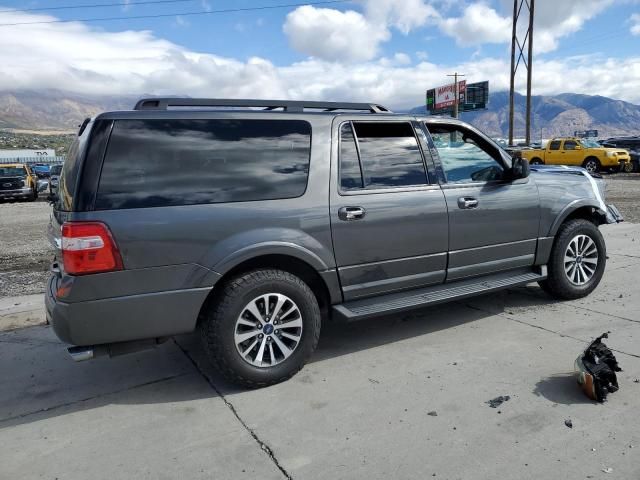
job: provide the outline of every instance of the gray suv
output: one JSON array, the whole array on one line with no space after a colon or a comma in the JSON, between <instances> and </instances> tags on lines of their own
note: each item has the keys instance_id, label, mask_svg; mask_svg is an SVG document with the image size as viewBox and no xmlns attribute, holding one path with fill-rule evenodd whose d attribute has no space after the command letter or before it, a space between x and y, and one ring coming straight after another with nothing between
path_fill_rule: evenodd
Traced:
<instances>
[{"instance_id":1,"label":"gray suv","mask_svg":"<svg viewBox=\"0 0 640 480\"><path fill-rule=\"evenodd\" d=\"M570 299L588 295L598 284L605 270L606 248L598 226L623 220L614 206L605 206L602 181L580 168L531 167L521 158L511 158L502 148L474 127L456 120L392 113L377 104L157 98L140 100L133 111L104 113L84 122L61 174L48 236L58 249L46 295L47 315L60 340L75 345L68 350L77 361L105 353L114 355L154 345L173 335L198 330L210 359L229 380L252 388L289 379L305 364L317 345L322 323L328 319L362 320L535 282L555 298Z\"/></svg>"}]
</instances>

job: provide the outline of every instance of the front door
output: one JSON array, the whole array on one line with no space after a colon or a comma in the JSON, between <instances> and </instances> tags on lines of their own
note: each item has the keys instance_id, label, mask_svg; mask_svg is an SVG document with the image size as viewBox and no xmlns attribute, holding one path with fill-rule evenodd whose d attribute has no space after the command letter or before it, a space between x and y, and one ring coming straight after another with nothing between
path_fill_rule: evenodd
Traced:
<instances>
[{"instance_id":1,"label":"front door","mask_svg":"<svg viewBox=\"0 0 640 480\"><path fill-rule=\"evenodd\" d=\"M530 178L508 181L506 173L510 166L504 154L491 142L476 131L460 125L436 122L426 124L438 147L438 159L444 172L446 182L442 186L449 212L449 258L447 281L533 265L536 249L540 215L538 193L534 180Z\"/></svg>"},{"instance_id":2,"label":"front door","mask_svg":"<svg viewBox=\"0 0 640 480\"><path fill-rule=\"evenodd\" d=\"M364 119L340 117L334 123L330 211L335 257L345 300L440 283L445 279L448 238L448 218L444 194L436 182L430 183L417 135L425 135L421 130L416 131L411 121L369 121Z\"/></svg>"}]
</instances>

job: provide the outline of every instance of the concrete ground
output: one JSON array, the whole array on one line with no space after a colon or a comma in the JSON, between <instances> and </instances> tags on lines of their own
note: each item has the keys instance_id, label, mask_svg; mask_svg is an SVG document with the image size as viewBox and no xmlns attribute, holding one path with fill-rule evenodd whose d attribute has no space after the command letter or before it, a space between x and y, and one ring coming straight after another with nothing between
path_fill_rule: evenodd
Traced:
<instances>
[{"instance_id":1,"label":"concrete ground","mask_svg":"<svg viewBox=\"0 0 640 480\"><path fill-rule=\"evenodd\" d=\"M533 286L369 322L325 327L314 359L292 380L263 390L244 391L224 383L207 365L195 337L183 336L152 351L123 357L73 364L47 325L12 330L21 318L36 319L42 305L29 296L0 303L0 368L0 478L95 479L131 478L300 479L391 479L598 478L630 480L640 478L640 281L640 225L622 224L605 228L609 252L607 271L599 288L588 298L570 302L554 302ZM605 404L595 404L583 396L574 381L573 362L591 338L611 330L609 341L624 371L619 374L620 391L611 395ZM511 399L494 410L485 402L502 394Z\"/></svg>"}]
</instances>

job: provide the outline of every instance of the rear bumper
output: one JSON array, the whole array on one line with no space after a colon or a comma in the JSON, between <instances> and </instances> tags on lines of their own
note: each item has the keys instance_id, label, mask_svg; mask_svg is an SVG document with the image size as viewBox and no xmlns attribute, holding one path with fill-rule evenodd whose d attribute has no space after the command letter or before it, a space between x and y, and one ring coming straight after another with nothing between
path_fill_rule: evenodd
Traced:
<instances>
[{"instance_id":1,"label":"rear bumper","mask_svg":"<svg viewBox=\"0 0 640 480\"><path fill-rule=\"evenodd\" d=\"M165 337L194 331L201 308L211 288L201 288L150 293L71 303L60 301L54 296L58 277L52 273L45 294L45 304L47 318L59 339L69 344L82 346L106 344L153 338Z\"/></svg>"}]
</instances>

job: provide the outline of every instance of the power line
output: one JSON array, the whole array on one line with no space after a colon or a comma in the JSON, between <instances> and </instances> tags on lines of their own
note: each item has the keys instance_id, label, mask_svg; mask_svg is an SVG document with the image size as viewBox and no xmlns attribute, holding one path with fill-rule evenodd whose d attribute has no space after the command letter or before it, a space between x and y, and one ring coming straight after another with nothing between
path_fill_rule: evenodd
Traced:
<instances>
[{"instance_id":1,"label":"power line","mask_svg":"<svg viewBox=\"0 0 640 480\"><path fill-rule=\"evenodd\" d=\"M192 2L196 0L144 0L142 1L136 1L112 3L91 4L77 5L70 5L50 7L40 7L19 9L21 8L0 10L0 13L26 12L41 11L63 10L68 9L90 8L111 7L115 6L126 7L138 5L157 4L179 3Z\"/></svg>"},{"instance_id":2,"label":"power line","mask_svg":"<svg viewBox=\"0 0 640 480\"><path fill-rule=\"evenodd\" d=\"M236 8L187 12L179 12L167 14L125 16L64 20L56 19L58 20L26 22L2 23L0 27L25 25L46 24L77 22L94 22L103 21L126 20L171 17L178 16L188 16L205 15L229 13L287 8L306 6L313 6L346 3L352 0L327 0L321 1L297 3L284 4L255 7Z\"/></svg>"}]
</instances>

